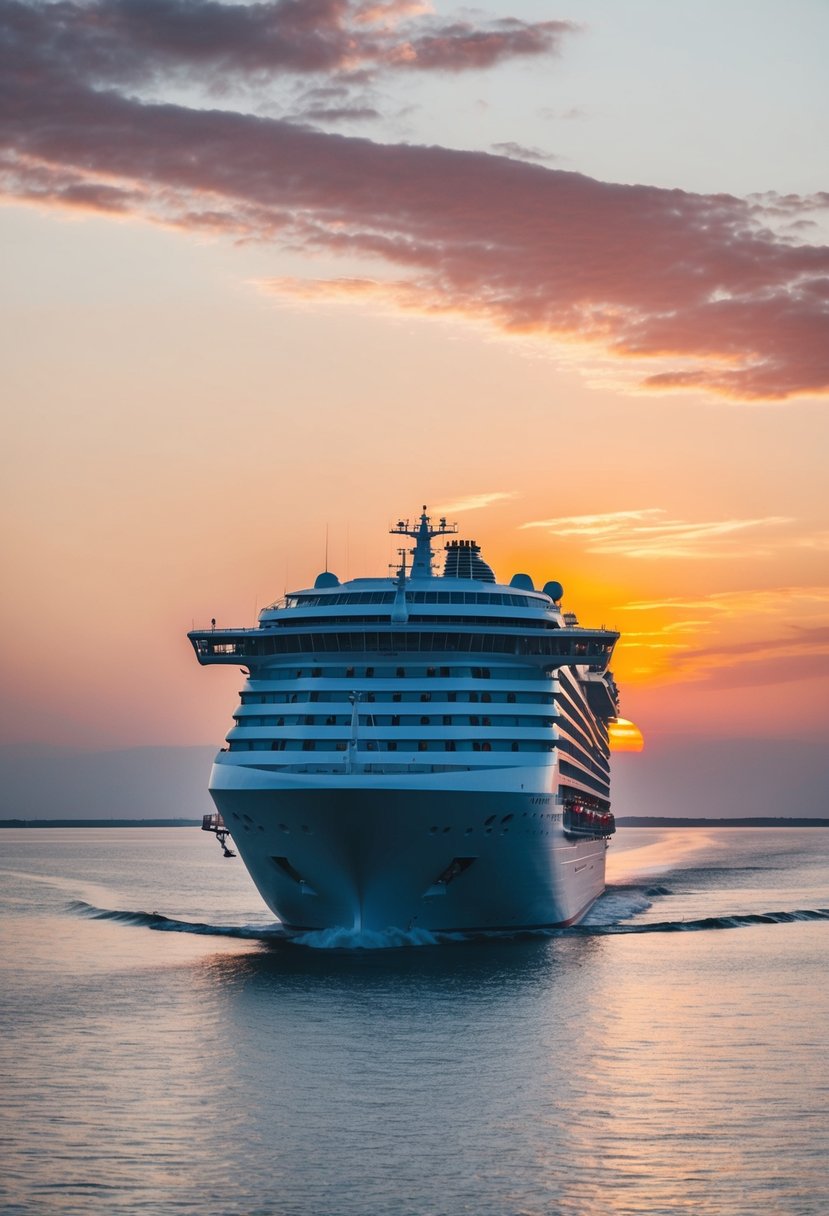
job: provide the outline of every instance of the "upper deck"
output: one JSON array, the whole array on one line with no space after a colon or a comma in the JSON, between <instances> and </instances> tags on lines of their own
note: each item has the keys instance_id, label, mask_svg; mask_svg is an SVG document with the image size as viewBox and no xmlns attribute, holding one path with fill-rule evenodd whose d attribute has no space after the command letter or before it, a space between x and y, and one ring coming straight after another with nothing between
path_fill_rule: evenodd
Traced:
<instances>
[{"instance_id":1,"label":"upper deck","mask_svg":"<svg viewBox=\"0 0 829 1216\"><path fill-rule=\"evenodd\" d=\"M606 668L619 634L608 629L585 629L564 618L555 603L543 593L518 592L510 586L439 578L428 580L408 580L403 588L393 580L358 580L328 588L314 588L290 594L282 603L263 610L256 628L209 628L188 633L200 663L268 664L283 656L302 654L327 654L472 653L509 655L559 664L586 664L601 671Z\"/></svg>"},{"instance_id":2,"label":"upper deck","mask_svg":"<svg viewBox=\"0 0 829 1216\"><path fill-rule=\"evenodd\" d=\"M455 533L443 518L433 527L425 507L417 522L399 520L391 532L415 540L414 548L400 550L401 563L394 577L353 579L344 584L328 569L318 576L313 587L293 592L261 611L256 628L215 628L191 631L188 635L201 664L241 664L261 668L279 663L281 656L309 655L390 656L415 653L433 655L471 654L511 656L544 666L585 665L598 672L606 670L618 635L614 630L581 628L572 614L562 615L560 604L564 589L553 580L537 591L527 574L515 574L509 585L499 584L474 541L453 539L446 545L443 575L433 573L432 540Z\"/></svg>"},{"instance_id":3,"label":"upper deck","mask_svg":"<svg viewBox=\"0 0 829 1216\"><path fill-rule=\"evenodd\" d=\"M537 591L528 575L515 575L509 584L498 583L474 542L450 542L443 576L431 573L431 529L424 514L416 530L401 522L395 531L419 538L410 571L405 554L395 577L354 579L342 584L329 570L319 575L314 586L293 592L261 611L257 627L194 629L189 635L200 663L244 666L250 671L228 740L227 762L292 772L393 772L422 773L558 763L562 775L584 796L606 798L609 779L606 722L617 713L616 689L607 667L618 635L614 630L581 628L572 614L561 612L562 587L553 581ZM450 531L442 520L439 534Z\"/></svg>"}]
</instances>

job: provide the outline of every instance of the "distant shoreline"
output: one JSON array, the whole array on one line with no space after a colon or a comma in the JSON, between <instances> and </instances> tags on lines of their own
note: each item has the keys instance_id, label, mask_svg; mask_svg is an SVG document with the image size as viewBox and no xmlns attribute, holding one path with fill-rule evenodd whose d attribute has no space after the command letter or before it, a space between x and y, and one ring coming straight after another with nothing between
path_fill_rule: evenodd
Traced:
<instances>
[{"instance_id":1,"label":"distant shoreline","mask_svg":"<svg viewBox=\"0 0 829 1216\"><path fill-rule=\"evenodd\" d=\"M829 827L829 818L785 817L746 817L720 818L649 816L626 816L617 819L617 826L627 828L697 827L772 828ZM0 819L0 828L124 828L201 827L201 819L186 818L130 819L23 819Z\"/></svg>"},{"instance_id":2,"label":"distant shoreline","mask_svg":"<svg viewBox=\"0 0 829 1216\"><path fill-rule=\"evenodd\" d=\"M721 818L646 816L617 817L617 826L624 827L744 827L748 828L763 827L775 828L786 827L829 827L829 818L787 817L770 817L766 816Z\"/></svg>"},{"instance_id":3,"label":"distant shoreline","mask_svg":"<svg viewBox=\"0 0 829 1216\"><path fill-rule=\"evenodd\" d=\"M189 818L128 819L86 819L82 818L60 819L17 819L0 819L0 828L93 828L178 827L201 827L201 819Z\"/></svg>"}]
</instances>

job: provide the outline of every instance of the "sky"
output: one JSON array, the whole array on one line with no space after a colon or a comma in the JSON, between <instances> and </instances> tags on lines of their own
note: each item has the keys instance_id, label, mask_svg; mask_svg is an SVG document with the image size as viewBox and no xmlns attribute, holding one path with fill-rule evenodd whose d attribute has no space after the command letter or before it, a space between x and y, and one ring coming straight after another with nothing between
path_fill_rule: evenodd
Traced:
<instances>
[{"instance_id":1,"label":"sky","mask_svg":"<svg viewBox=\"0 0 829 1216\"><path fill-rule=\"evenodd\" d=\"M477 5L291 0L250 4L177 0L0 1L0 219L3 397L3 738L8 745L94 750L219 744L228 728L239 672L199 669L184 635L193 624L251 625L264 604L312 581L326 559L341 578L385 574L395 550L388 523L426 504L456 520L505 582L518 570L565 585L565 608L623 633L614 661L624 712L645 734L644 766L664 741L767 740L768 765L785 741L810 740L819 767L829 714L829 504L826 487L829 373L828 6L821 0L666 3L659 0L484 3Z\"/></svg>"}]
</instances>

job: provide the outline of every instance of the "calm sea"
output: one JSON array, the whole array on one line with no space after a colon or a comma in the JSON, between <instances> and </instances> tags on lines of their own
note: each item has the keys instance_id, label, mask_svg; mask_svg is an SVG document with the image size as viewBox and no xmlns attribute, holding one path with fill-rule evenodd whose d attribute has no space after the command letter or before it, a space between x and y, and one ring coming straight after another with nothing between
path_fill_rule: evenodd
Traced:
<instances>
[{"instance_id":1,"label":"calm sea","mask_svg":"<svg viewBox=\"0 0 829 1216\"><path fill-rule=\"evenodd\" d=\"M214 840L194 829L41 830L0 832L2 1142L0 1146L0 1209L4 1214L197 1213L207 1216L474 1216L722 1214L729 1216L824 1216L829 1206L829 830L622 830L611 848L608 892L581 929L547 936L398 945L394 938L336 950L323 934L292 942L279 935L238 860L224 860Z\"/></svg>"}]
</instances>

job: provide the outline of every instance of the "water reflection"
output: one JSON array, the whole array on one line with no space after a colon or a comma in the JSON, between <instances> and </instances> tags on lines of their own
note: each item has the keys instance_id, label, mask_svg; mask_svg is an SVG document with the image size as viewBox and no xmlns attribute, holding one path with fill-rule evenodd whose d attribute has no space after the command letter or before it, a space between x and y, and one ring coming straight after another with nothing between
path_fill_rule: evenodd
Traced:
<instances>
[{"instance_id":1,"label":"water reflection","mask_svg":"<svg viewBox=\"0 0 829 1216\"><path fill-rule=\"evenodd\" d=\"M248 987L270 992L297 988L306 992L309 984L334 985L338 990L409 991L444 993L456 989L469 994L481 985L492 995L502 991L517 997L524 989L557 981L563 971L583 965L585 958L601 944L595 941L537 935L525 937L473 938L432 946L393 949L316 951L288 941L272 943L252 952L215 954L201 961L201 968L221 989Z\"/></svg>"}]
</instances>

